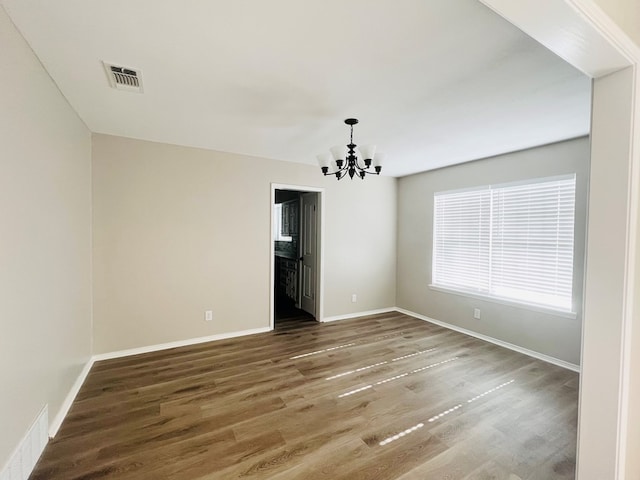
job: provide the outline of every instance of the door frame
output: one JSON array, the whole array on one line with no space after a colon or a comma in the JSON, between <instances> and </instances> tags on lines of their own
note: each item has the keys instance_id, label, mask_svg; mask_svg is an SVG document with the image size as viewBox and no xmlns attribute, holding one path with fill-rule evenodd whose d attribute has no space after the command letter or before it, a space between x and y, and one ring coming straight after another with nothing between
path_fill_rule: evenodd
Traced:
<instances>
[{"instance_id":1,"label":"door frame","mask_svg":"<svg viewBox=\"0 0 640 480\"><path fill-rule=\"evenodd\" d=\"M269 285L270 285L269 302L270 309L269 314L269 327L272 331L275 326L275 249L274 241L275 227L273 212L273 206L275 203L275 194L276 190L284 190L297 191L303 193L317 193L319 214L316 220L318 224L316 229L317 241L316 276L316 312L315 317L316 321L321 322L324 317L324 310L322 300L324 296L324 227L324 214L325 210L324 206L325 188L299 185L271 183L269 208L270 210L270 234L269 238L270 250L270 267L269 272L270 276Z\"/></svg>"},{"instance_id":2,"label":"door frame","mask_svg":"<svg viewBox=\"0 0 640 480\"><path fill-rule=\"evenodd\" d=\"M577 476L579 480L613 479L618 480L637 478L640 462L627 452L640 444L640 435L628 427L631 420L640 418L640 382L634 381L640 366L633 364L631 352L640 348L640 295L636 290L640 282L640 261L637 254L640 243L640 49L609 15L624 14L624 2L606 2L598 0L478 0L572 65L593 79L592 101L590 186L588 212L581 369L578 427ZM594 182L594 171L602 183L604 187ZM622 255L611 256L612 251L622 251ZM593 238L607 239L603 244ZM616 215L611 223L612 212Z\"/></svg>"}]
</instances>

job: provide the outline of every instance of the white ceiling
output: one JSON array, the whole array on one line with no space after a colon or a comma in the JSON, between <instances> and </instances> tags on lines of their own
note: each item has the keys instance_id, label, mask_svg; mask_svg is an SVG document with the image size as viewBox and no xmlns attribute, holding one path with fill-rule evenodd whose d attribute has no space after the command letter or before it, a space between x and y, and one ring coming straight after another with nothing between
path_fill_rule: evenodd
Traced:
<instances>
[{"instance_id":1,"label":"white ceiling","mask_svg":"<svg viewBox=\"0 0 640 480\"><path fill-rule=\"evenodd\" d=\"M388 155L382 173L399 176L588 134L589 130L591 80L475 0L56 0L1 0L9 14L78 114L94 132L314 164L316 155L348 140L347 116L361 119L354 132L354 143L374 143ZM144 86L143 95L110 89L101 61L142 69Z\"/></svg>"}]
</instances>

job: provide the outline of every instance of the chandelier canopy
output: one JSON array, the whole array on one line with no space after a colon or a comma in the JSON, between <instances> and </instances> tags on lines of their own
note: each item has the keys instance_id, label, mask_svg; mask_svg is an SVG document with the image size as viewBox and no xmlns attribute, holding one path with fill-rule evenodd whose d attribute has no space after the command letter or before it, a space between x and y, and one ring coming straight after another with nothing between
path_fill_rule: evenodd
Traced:
<instances>
[{"instance_id":1,"label":"chandelier canopy","mask_svg":"<svg viewBox=\"0 0 640 480\"><path fill-rule=\"evenodd\" d=\"M319 164L324 175L335 175L338 180L348 174L351 179L357 176L364 180L365 174L374 174L379 175L381 171L381 154L376 152L376 145L364 145L356 149L357 145L353 141L353 126L359 122L354 118L348 118L343 122L350 126L350 143L345 146L335 146L330 149L331 153L325 153L317 156ZM329 167L331 163L335 171L329 173ZM374 171L369 169L373 165Z\"/></svg>"}]
</instances>

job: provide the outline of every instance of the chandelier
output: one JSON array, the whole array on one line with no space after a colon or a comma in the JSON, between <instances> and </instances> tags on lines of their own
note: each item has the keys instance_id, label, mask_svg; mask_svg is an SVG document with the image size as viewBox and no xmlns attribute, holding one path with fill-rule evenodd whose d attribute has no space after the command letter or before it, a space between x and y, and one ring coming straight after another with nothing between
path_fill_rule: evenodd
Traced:
<instances>
[{"instance_id":1,"label":"chandelier","mask_svg":"<svg viewBox=\"0 0 640 480\"><path fill-rule=\"evenodd\" d=\"M350 126L350 143L345 146L335 146L330 149L331 153L325 153L317 156L319 164L324 175L335 175L338 180L348 174L351 179L358 175L362 180L368 174L374 174L379 175L381 171L381 153L375 154L376 149L376 145L365 145L360 147L356 150L357 145L353 141L353 126L359 122L354 118L348 118L343 122ZM329 173L329 166L333 159L335 171ZM374 171L369 170L373 163Z\"/></svg>"}]
</instances>

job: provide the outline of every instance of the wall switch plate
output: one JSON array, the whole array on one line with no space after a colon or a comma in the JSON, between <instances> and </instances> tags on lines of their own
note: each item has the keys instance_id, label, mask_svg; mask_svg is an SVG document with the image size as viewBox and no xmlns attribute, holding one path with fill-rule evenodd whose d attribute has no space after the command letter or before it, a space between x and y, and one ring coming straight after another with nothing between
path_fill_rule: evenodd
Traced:
<instances>
[{"instance_id":1,"label":"wall switch plate","mask_svg":"<svg viewBox=\"0 0 640 480\"><path fill-rule=\"evenodd\" d=\"M213 312L212 310L208 310L206 311L205 312L205 321L212 321L213 319Z\"/></svg>"},{"instance_id":2,"label":"wall switch plate","mask_svg":"<svg viewBox=\"0 0 640 480\"><path fill-rule=\"evenodd\" d=\"M356 303L357 301L357 296L356 294L352 294L351 301L352 303Z\"/></svg>"},{"instance_id":3,"label":"wall switch plate","mask_svg":"<svg viewBox=\"0 0 640 480\"><path fill-rule=\"evenodd\" d=\"M473 318L476 319L480 319L481 317L481 313L479 308L474 308Z\"/></svg>"}]
</instances>

